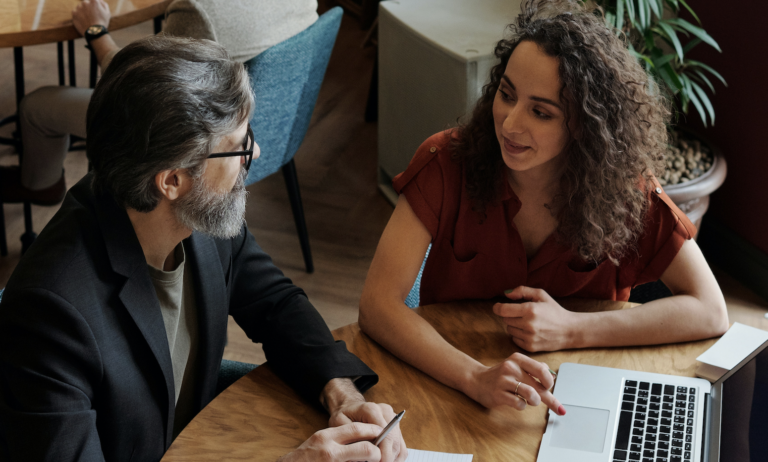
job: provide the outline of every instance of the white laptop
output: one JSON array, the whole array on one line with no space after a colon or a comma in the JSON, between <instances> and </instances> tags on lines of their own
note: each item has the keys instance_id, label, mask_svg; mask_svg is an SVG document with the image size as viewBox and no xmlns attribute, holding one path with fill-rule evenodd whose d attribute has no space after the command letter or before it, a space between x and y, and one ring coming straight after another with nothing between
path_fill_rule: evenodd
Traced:
<instances>
[{"instance_id":1,"label":"white laptop","mask_svg":"<svg viewBox=\"0 0 768 462\"><path fill-rule=\"evenodd\" d=\"M559 416L550 411L546 428L538 455L538 462L568 461L573 462L764 462L768 461L768 342L766 342L714 384L702 379L566 363L562 364L558 373L554 394L566 408L566 416Z\"/></svg>"}]
</instances>

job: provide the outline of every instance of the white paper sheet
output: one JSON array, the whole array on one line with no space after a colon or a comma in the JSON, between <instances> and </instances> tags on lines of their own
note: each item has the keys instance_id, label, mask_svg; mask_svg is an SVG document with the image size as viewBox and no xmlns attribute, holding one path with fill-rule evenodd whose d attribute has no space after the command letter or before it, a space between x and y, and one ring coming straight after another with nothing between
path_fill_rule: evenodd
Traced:
<instances>
[{"instance_id":1,"label":"white paper sheet","mask_svg":"<svg viewBox=\"0 0 768 462\"><path fill-rule=\"evenodd\" d=\"M729 370L731 370L768 339L768 332L760 329L738 323L734 323L728 331L710 348L697 358L698 361Z\"/></svg>"},{"instance_id":2,"label":"white paper sheet","mask_svg":"<svg viewBox=\"0 0 768 462\"><path fill-rule=\"evenodd\" d=\"M473 458L473 454L459 454L425 451L408 448L408 457L405 462L471 462Z\"/></svg>"}]
</instances>

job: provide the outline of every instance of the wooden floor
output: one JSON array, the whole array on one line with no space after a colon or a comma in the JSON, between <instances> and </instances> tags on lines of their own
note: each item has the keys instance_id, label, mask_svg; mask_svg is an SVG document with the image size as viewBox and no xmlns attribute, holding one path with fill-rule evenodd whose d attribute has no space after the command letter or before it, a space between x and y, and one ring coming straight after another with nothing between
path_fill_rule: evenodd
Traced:
<instances>
[{"instance_id":1,"label":"wooden floor","mask_svg":"<svg viewBox=\"0 0 768 462\"><path fill-rule=\"evenodd\" d=\"M376 123L364 123L363 115L374 58L374 50L360 47L365 35L354 19L345 15L305 142L295 157L316 269L312 275L306 274L283 179L279 173L251 186L247 214L248 225L262 247L273 257L275 262L294 282L305 290L328 324L332 329L357 321L358 302L367 270L380 235L393 210L376 188L377 135ZM715 272L726 296L731 319L768 330L768 303L722 272ZM28 93L41 85L57 85L55 44L25 47L26 89ZM4 287L20 257L20 236L23 230L22 206L13 204L4 205L9 256L0 258L0 287ZM15 112L12 49L1 49L0 57L0 118ZM253 345L230 319L229 343L224 358L256 363L265 361L259 345ZM86 171L84 151L69 153L65 166L68 185L74 184ZM114 33L117 44L124 45L135 39L152 33L152 25L148 23ZM76 44L78 67L78 84L87 84L87 54L80 39ZM35 230L39 232L59 207L33 207ZM6 147L0 147L0 164L14 164L18 160ZM7 136L10 131L6 126L0 133Z\"/></svg>"}]
</instances>

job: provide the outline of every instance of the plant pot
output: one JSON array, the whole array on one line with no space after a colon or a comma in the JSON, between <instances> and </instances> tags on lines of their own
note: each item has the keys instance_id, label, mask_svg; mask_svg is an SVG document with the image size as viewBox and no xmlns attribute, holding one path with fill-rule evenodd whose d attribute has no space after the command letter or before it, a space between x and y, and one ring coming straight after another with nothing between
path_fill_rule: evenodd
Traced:
<instances>
[{"instance_id":1,"label":"plant pot","mask_svg":"<svg viewBox=\"0 0 768 462\"><path fill-rule=\"evenodd\" d=\"M703 216L709 205L709 195L720 187L724 181L727 173L727 163L721 152L701 137L687 130L680 130L688 136L697 138L700 142L708 147L714 158L711 168L699 177L687 182L664 187L665 191L672 201L686 214L699 231Z\"/></svg>"}]
</instances>

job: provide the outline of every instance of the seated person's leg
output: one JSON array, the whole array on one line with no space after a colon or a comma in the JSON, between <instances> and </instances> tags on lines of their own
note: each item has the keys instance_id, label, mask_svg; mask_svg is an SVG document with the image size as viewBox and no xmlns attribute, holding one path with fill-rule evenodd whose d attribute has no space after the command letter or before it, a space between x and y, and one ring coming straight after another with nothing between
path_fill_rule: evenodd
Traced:
<instances>
[{"instance_id":1,"label":"seated person's leg","mask_svg":"<svg viewBox=\"0 0 768 462\"><path fill-rule=\"evenodd\" d=\"M63 162L69 147L71 134L85 138L86 113L92 92L91 89L68 87L42 87L31 93L22 100L19 111L24 152L22 169L14 167L3 167L1 172L3 197L3 202L20 202L27 201L40 205L54 205L62 200L67 190L63 175Z\"/></svg>"}]
</instances>

